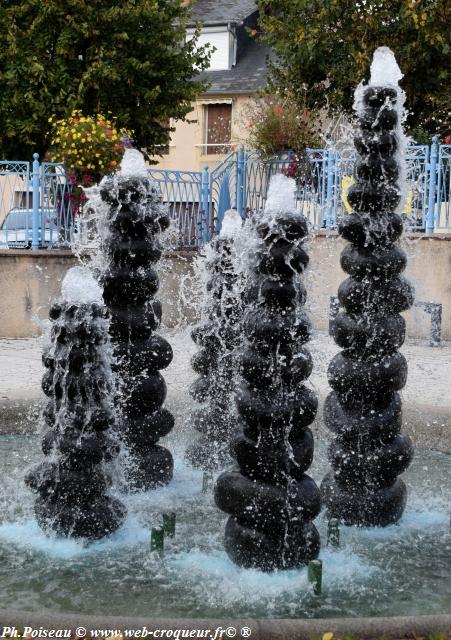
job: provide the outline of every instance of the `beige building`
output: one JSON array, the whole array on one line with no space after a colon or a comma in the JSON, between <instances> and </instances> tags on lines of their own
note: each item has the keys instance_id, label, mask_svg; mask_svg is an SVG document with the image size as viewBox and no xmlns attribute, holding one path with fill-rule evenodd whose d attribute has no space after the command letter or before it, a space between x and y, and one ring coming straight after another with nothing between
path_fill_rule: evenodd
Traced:
<instances>
[{"instance_id":1,"label":"beige building","mask_svg":"<svg viewBox=\"0 0 451 640\"><path fill-rule=\"evenodd\" d=\"M199 41L199 46L208 43L214 47L209 69L200 76L207 79L211 85L197 101L187 119L195 122L170 122L175 127L167 153L161 158L157 158L158 168L178 170L201 170L204 165L215 166L229 152L245 142L249 128L249 115L252 111L250 101L266 83L268 49L256 43L248 32L256 27L258 15L255 0L197 0L193 6L191 23L187 32L187 37L192 36L196 22L200 21L203 25Z\"/></svg>"}]
</instances>

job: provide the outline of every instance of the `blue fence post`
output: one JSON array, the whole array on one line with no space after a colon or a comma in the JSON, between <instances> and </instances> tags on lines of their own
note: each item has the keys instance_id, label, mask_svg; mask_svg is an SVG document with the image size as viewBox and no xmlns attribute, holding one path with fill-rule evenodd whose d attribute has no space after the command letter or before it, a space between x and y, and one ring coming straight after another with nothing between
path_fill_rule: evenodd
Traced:
<instances>
[{"instance_id":1,"label":"blue fence post","mask_svg":"<svg viewBox=\"0 0 451 640\"><path fill-rule=\"evenodd\" d=\"M39 249L40 240L39 239L39 229L40 225L39 214L39 153L33 153L32 189L33 201L32 232L32 244L31 246L32 250Z\"/></svg>"},{"instance_id":2,"label":"blue fence post","mask_svg":"<svg viewBox=\"0 0 451 640\"><path fill-rule=\"evenodd\" d=\"M239 215L243 218L244 211L245 193L245 154L243 145L240 145L237 156L237 180L236 189L237 211Z\"/></svg>"},{"instance_id":3,"label":"blue fence post","mask_svg":"<svg viewBox=\"0 0 451 640\"><path fill-rule=\"evenodd\" d=\"M332 165L332 172L334 177L332 195L332 204L330 209L329 224L330 228L336 228L337 224L337 209L339 205L338 201L341 194L341 183L343 166L340 162L339 152L334 147L333 152Z\"/></svg>"},{"instance_id":4,"label":"blue fence post","mask_svg":"<svg viewBox=\"0 0 451 640\"><path fill-rule=\"evenodd\" d=\"M437 145L437 167L436 192L436 200L435 204L436 208L435 221L435 227L438 228L441 226L441 218L442 196L442 175L446 181L446 171L443 165L442 149L441 145ZM449 200L449 193L448 198Z\"/></svg>"},{"instance_id":5,"label":"blue fence post","mask_svg":"<svg viewBox=\"0 0 451 640\"><path fill-rule=\"evenodd\" d=\"M333 223L334 195L334 183L335 179L334 170L334 164L335 156L333 148L331 144L328 148L327 157L327 170L326 193L326 209L325 207L326 219L321 221L322 225L324 222L326 228L331 228Z\"/></svg>"},{"instance_id":6,"label":"blue fence post","mask_svg":"<svg viewBox=\"0 0 451 640\"><path fill-rule=\"evenodd\" d=\"M202 222L202 246L208 242L210 233L210 178L208 165L204 165L201 178L201 200Z\"/></svg>"},{"instance_id":7,"label":"blue fence post","mask_svg":"<svg viewBox=\"0 0 451 640\"><path fill-rule=\"evenodd\" d=\"M431 234L433 233L435 224L435 193L436 185L437 163L438 153L437 136L433 136L430 152L429 175L429 186L428 203L427 222L426 231Z\"/></svg>"}]
</instances>

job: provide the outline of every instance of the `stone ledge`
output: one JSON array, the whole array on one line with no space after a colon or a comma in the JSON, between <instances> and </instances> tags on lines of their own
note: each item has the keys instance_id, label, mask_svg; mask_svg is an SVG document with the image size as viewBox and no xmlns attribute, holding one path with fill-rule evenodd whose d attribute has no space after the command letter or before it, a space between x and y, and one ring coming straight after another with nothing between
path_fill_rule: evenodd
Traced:
<instances>
[{"instance_id":1,"label":"stone ledge","mask_svg":"<svg viewBox=\"0 0 451 640\"><path fill-rule=\"evenodd\" d=\"M451 633L451 614L416 616L369 618L291 619L238 619L226 618L202 619L184 618L180 619L160 618L144 618L97 616L78 614L46 614L30 613L12 610L0 610L0 629L4 626L14 626L19 627L30 626L36 629L61 629L70 630L73 638L77 637L76 629L82 627L88 631L92 629L138 630L146 627L148 631L163 630L202 630L207 629L214 632L219 628L232 627L237 630L236 638L244 637L239 631L245 626L251 631L250 640L312 640L330 631L338 638L349 635L357 640L368 640L384 638L384 640L401 640L434 634Z\"/></svg>"},{"instance_id":2,"label":"stone ledge","mask_svg":"<svg viewBox=\"0 0 451 640\"><path fill-rule=\"evenodd\" d=\"M67 249L41 249L37 250L25 249L0 249L0 257L10 257L33 258L39 257L51 258L66 257L75 258L74 254L71 250Z\"/></svg>"},{"instance_id":3,"label":"stone ledge","mask_svg":"<svg viewBox=\"0 0 451 640\"><path fill-rule=\"evenodd\" d=\"M24 257L28 258L43 257L53 258L62 257L75 257L75 254L69 249L41 249L37 250L25 249L0 249L0 257ZM451 241L451 233L441 233L429 234L414 232L410 233L405 233L404 237L414 240ZM173 249L165 251L164 255L167 257L181 257L189 260L199 254L199 249L194 247L190 248ZM314 237L327 238L338 238L340 234L335 230L321 229L312 234ZM88 248L81 251L81 255L89 255L96 250Z\"/></svg>"},{"instance_id":4,"label":"stone ledge","mask_svg":"<svg viewBox=\"0 0 451 640\"><path fill-rule=\"evenodd\" d=\"M417 232L405 232L403 236L405 238L419 240L417 239L424 240L451 241L451 232L437 233L430 234ZM320 229L312 234L315 237L339 237L337 230Z\"/></svg>"}]
</instances>

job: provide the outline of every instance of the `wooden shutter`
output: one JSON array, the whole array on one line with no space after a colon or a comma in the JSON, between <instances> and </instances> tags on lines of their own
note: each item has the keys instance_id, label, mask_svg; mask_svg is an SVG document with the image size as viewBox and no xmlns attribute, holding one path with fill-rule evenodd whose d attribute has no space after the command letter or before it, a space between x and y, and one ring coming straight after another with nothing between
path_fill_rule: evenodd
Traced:
<instances>
[{"instance_id":1,"label":"wooden shutter","mask_svg":"<svg viewBox=\"0 0 451 640\"><path fill-rule=\"evenodd\" d=\"M206 154L222 154L228 152L231 139L231 128L232 104L210 104L206 106L206 135L205 140L207 145L206 150Z\"/></svg>"}]
</instances>

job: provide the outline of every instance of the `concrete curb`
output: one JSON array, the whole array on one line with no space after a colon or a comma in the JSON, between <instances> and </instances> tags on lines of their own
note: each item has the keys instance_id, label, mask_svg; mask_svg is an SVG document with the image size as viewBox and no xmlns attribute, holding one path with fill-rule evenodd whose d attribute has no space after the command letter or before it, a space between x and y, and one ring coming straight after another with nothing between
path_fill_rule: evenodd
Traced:
<instances>
[{"instance_id":1,"label":"concrete curb","mask_svg":"<svg viewBox=\"0 0 451 640\"><path fill-rule=\"evenodd\" d=\"M215 638L239 638L247 637L253 640L311 640L321 638L324 633L333 632L336 639L350 634L357 640L369 640L379 638L386 640L400 640L434 634L451 632L451 614L401 617L322 619L301 620L297 619L188 619L144 618L93 616L80 614L40 614L9 610L0 610L0 631L4 627L13 627L17 629L29 626L38 631L41 626L43 630L58 629L70 630L74 637L82 637L84 628L88 638L92 637L91 630L141 630L145 627L148 633L147 637L174 638L194 637ZM194 634L173 634L176 630L198 631ZM234 636L230 631L230 627L237 631ZM150 633L156 630L161 632L157 635ZM216 630L223 629L222 635ZM209 630L211 634L205 634L205 630Z\"/></svg>"}]
</instances>

